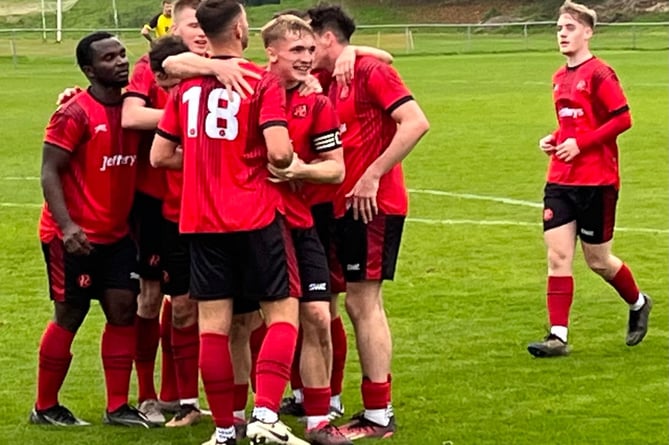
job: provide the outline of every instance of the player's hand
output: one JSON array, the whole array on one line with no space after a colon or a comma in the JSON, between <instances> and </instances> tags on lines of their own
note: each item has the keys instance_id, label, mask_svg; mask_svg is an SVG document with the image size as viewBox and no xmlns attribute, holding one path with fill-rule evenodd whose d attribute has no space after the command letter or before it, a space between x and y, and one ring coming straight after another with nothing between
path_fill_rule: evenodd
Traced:
<instances>
[{"instance_id":1,"label":"player's hand","mask_svg":"<svg viewBox=\"0 0 669 445\"><path fill-rule=\"evenodd\" d=\"M304 82L300 86L298 90L300 96L307 96L311 94L319 94L323 92L322 87L320 83L316 77L310 74Z\"/></svg>"},{"instance_id":2,"label":"player's hand","mask_svg":"<svg viewBox=\"0 0 669 445\"><path fill-rule=\"evenodd\" d=\"M550 155L556 150L555 141L554 135L550 134L546 136L539 140L539 149L541 150L548 155Z\"/></svg>"},{"instance_id":3,"label":"player's hand","mask_svg":"<svg viewBox=\"0 0 669 445\"><path fill-rule=\"evenodd\" d=\"M70 87L66 88L59 94L57 98L56 105L60 106L66 103L82 91L81 87L75 85L74 87Z\"/></svg>"},{"instance_id":4,"label":"player's hand","mask_svg":"<svg viewBox=\"0 0 669 445\"><path fill-rule=\"evenodd\" d=\"M66 252L76 255L89 255L93 249L91 244L82 229L76 224L72 223L64 228L63 233L63 241Z\"/></svg>"},{"instance_id":5,"label":"player's hand","mask_svg":"<svg viewBox=\"0 0 669 445\"><path fill-rule=\"evenodd\" d=\"M560 144L555 148L555 154L557 157L565 162L570 162L580 153L580 149L577 144L575 138L568 138Z\"/></svg>"},{"instance_id":6,"label":"player's hand","mask_svg":"<svg viewBox=\"0 0 669 445\"><path fill-rule=\"evenodd\" d=\"M355 220L362 219L363 223L368 224L378 213L378 208L376 199L378 192L380 178L373 176L367 170L358 181L350 192L346 194L346 200L347 208L353 208L353 217Z\"/></svg>"},{"instance_id":7,"label":"player's hand","mask_svg":"<svg viewBox=\"0 0 669 445\"><path fill-rule=\"evenodd\" d=\"M261 74L254 72L239 65L247 60L239 58L233 58L231 59L213 59L214 67L216 79L226 87L229 97L231 97L233 91L237 92L244 100L248 95L252 95L255 91L244 77L258 79L262 78Z\"/></svg>"},{"instance_id":8,"label":"player's hand","mask_svg":"<svg viewBox=\"0 0 669 445\"><path fill-rule=\"evenodd\" d=\"M356 56L355 49L352 45L347 45L335 62L335 67L333 72L333 76L340 87L340 98L344 99L348 96L349 90L349 86L354 77L354 71Z\"/></svg>"},{"instance_id":9,"label":"player's hand","mask_svg":"<svg viewBox=\"0 0 669 445\"><path fill-rule=\"evenodd\" d=\"M293 158L290 165L284 168L278 168L274 166L270 163L268 163L267 167L270 172L275 178L280 180L279 182L301 179L305 164L299 157L296 153L293 153Z\"/></svg>"},{"instance_id":10,"label":"player's hand","mask_svg":"<svg viewBox=\"0 0 669 445\"><path fill-rule=\"evenodd\" d=\"M151 29L148 25L144 25L140 31L141 35L146 36L148 36L151 30Z\"/></svg>"}]
</instances>

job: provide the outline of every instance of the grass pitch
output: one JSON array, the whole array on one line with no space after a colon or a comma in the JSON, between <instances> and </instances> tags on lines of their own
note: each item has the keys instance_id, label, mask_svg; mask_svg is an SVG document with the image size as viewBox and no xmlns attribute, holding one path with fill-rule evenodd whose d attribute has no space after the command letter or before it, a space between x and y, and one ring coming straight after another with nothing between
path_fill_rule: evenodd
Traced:
<instances>
[{"instance_id":1,"label":"grass pitch","mask_svg":"<svg viewBox=\"0 0 669 445\"><path fill-rule=\"evenodd\" d=\"M581 255L576 257L576 293L570 337L574 350L570 357L552 360L533 360L525 350L526 344L545 335L545 265L540 205L547 158L537 149L537 140L555 127L549 76L564 60L556 53L411 57L400 58L395 63L432 122L432 130L405 163L408 186L412 189L410 218L406 227L396 281L385 285L385 298L394 338L393 400L400 430L389 444L525 444L530 445L668 443L668 334L667 301L669 257L667 124L668 120L667 51L647 52L609 51L598 54L615 67L627 92L635 126L620 138L622 186L614 251L630 265L643 289L655 298L650 332L642 344L632 349L624 345L627 308L612 289L585 268ZM38 180L43 129L55 106L55 97L64 86L85 83L71 59L35 55L13 67L9 58L0 60L1 97L0 154L4 167L0 180L0 392L0 443L17 444L63 443L100 445L198 444L208 438L212 428L210 421L189 429L141 431L102 426L104 391L99 351L102 315L95 305L72 347L75 357L60 400L94 426L76 430L44 429L28 425L27 416L34 399L38 341L51 312L36 226L41 198ZM359 374L352 335L344 398L348 414L360 409Z\"/></svg>"}]
</instances>

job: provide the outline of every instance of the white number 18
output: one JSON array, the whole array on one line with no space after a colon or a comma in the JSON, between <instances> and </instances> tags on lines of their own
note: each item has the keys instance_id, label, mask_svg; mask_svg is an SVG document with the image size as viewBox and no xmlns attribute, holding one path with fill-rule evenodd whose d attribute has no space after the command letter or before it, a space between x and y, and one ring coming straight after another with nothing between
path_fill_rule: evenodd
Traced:
<instances>
[{"instance_id":1,"label":"white number 18","mask_svg":"<svg viewBox=\"0 0 669 445\"><path fill-rule=\"evenodd\" d=\"M209 93L207 100L207 106L208 112L204 122L205 134L212 139L218 139L233 140L237 137L239 130L239 122L236 117L239 111L241 101L240 94L233 92L230 98L226 89L222 88L216 88ZM202 91L202 87L198 86L190 87L183 95L182 102L188 104L187 125L187 137L194 138L198 136L198 117L200 106L200 102ZM225 127L219 126L219 120L225 120ZM222 101L225 101L225 105L221 106Z\"/></svg>"}]
</instances>

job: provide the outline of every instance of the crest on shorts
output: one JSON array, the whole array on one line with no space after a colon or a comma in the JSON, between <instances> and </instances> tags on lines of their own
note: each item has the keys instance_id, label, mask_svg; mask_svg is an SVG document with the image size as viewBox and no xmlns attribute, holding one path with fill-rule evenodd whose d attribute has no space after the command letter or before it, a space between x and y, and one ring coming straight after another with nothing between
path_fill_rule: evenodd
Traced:
<instances>
[{"instance_id":1,"label":"crest on shorts","mask_svg":"<svg viewBox=\"0 0 669 445\"><path fill-rule=\"evenodd\" d=\"M551 208L545 208L543 212L543 220L545 221L549 221L553 218L554 214Z\"/></svg>"},{"instance_id":2,"label":"crest on shorts","mask_svg":"<svg viewBox=\"0 0 669 445\"><path fill-rule=\"evenodd\" d=\"M298 118L304 118L307 116L308 112L308 106L305 104L299 104L293 108L292 113L293 117Z\"/></svg>"},{"instance_id":3,"label":"crest on shorts","mask_svg":"<svg viewBox=\"0 0 669 445\"><path fill-rule=\"evenodd\" d=\"M91 286L92 282L91 276L87 274L80 274L77 280L79 287L82 288L87 288Z\"/></svg>"}]
</instances>

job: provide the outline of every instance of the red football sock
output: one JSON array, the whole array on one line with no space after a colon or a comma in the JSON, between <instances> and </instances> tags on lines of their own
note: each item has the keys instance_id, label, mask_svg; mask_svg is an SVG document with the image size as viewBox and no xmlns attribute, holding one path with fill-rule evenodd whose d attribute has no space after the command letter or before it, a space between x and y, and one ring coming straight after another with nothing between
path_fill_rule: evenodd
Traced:
<instances>
[{"instance_id":1,"label":"red football sock","mask_svg":"<svg viewBox=\"0 0 669 445\"><path fill-rule=\"evenodd\" d=\"M267 330L265 323L264 322L252 332L250 338L251 360L251 364L250 381L252 390L255 395L256 392L256 388L255 384L256 380L256 368L258 355L265 337Z\"/></svg>"},{"instance_id":2,"label":"red football sock","mask_svg":"<svg viewBox=\"0 0 669 445\"><path fill-rule=\"evenodd\" d=\"M291 365L295 350L298 333L296 327L286 322L278 322L268 327L267 333L258 357L256 382L257 390L255 406L267 408L275 412L279 410L281 399L290 376Z\"/></svg>"},{"instance_id":3,"label":"red football sock","mask_svg":"<svg viewBox=\"0 0 669 445\"><path fill-rule=\"evenodd\" d=\"M386 409L388 406L388 402L390 399L390 382L386 381L381 383L373 382L368 378L364 377L361 385L361 389L364 408L367 409Z\"/></svg>"},{"instance_id":4,"label":"red football sock","mask_svg":"<svg viewBox=\"0 0 669 445\"><path fill-rule=\"evenodd\" d=\"M149 319L141 317L138 314L135 319L136 331L137 335L136 340L135 366L138 380L138 400L140 403L145 400L153 399L157 398L154 381L154 376L155 362L157 350L160 339L160 326L158 317Z\"/></svg>"},{"instance_id":5,"label":"red football sock","mask_svg":"<svg viewBox=\"0 0 669 445\"><path fill-rule=\"evenodd\" d=\"M161 363L161 377L160 400L166 402L170 402L179 400L179 396L177 384L176 372L173 357L171 336L172 334L172 304L170 299L166 298L163 301L163 307L161 315L160 323Z\"/></svg>"},{"instance_id":6,"label":"red football sock","mask_svg":"<svg viewBox=\"0 0 669 445\"><path fill-rule=\"evenodd\" d=\"M234 405L233 407L234 411L238 411L245 410L248 400L248 395L249 383L243 384L234 384Z\"/></svg>"},{"instance_id":7,"label":"red football sock","mask_svg":"<svg viewBox=\"0 0 669 445\"><path fill-rule=\"evenodd\" d=\"M303 383L301 379L300 368L301 352L303 337L303 333L302 329L298 329L298 335L296 343L295 351L293 359L291 366L290 385L292 390L299 390L303 388Z\"/></svg>"},{"instance_id":8,"label":"red football sock","mask_svg":"<svg viewBox=\"0 0 669 445\"><path fill-rule=\"evenodd\" d=\"M392 403L392 375L390 374L387 375L387 380L389 385L388 396L388 405L390 406Z\"/></svg>"},{"instance_id":9,"label":"red football sock","mask_svg":"<svg viewBox=\"0 0 669 445\"><path fill-rule=\"evenodd\" d=\"M36 409L41 410L50 408L58 404L58 394L68 371L72 356L70 350L75 334L61 327L52 321L48 323L41 339L39 351L38 379Z\"/></svg>"},{"instance_id":10,"label":"red football sock","mask_svg":"<svg viewBox=\"0 0 669 445\"><path fill-rule=\"evenodd\" d=\"M549 316L549 321L551 326L568 326L570 308L573 302L574 286L574 281L572 276L549 276L547 283L547 305Z\"/></svg>"},{"instance_id":11,"label":"red football sock","mask_svg":"<svg viewBox=\"0 0 669 445\"><path fill-rule=\"evenodd\" d=\"M632 304L636 303L639 297L639 289L631 271L625 263L622 266L613 278L608 282L628 304Z\"/></svg>"},{"instance_id":12,"label":"red football sock","mask_svg":"<svg viewBox=\"0 0 669 445\"><path fill-rule=\"evenodd\" d=\"M347 336L341 316L339 316L331 321L331 331L333 354L331 381L331 393L334 395L338 395L342 393L342 389L347 352Z\"/></svg>"},{"instance_id":13,"label":"red football sock","mask_svg":"<svg viewBox=\"0 0 669 445\"><path fill-rule=\"evenodd\" d=\"M107 323L102 334L101 348L101 352L106 384L107 396L107 411L112 412L128 402L128 394L132 369L132 364L135 351L136 333L135 326L118 326Z\"/></svg>"},{"instance_id":14,"label":"red football sock","mask_svg":"<svg viewBox=\"0 0 669 445\"><path fill-rule=\"evenodd\" d=\"M179 399L197 399L199 392L198 368L199 346L199 337L198 326L197 323L184 328L177 328L172 325L172 348L177 387L178 387Z\"/></svg>"},{"instance_id":15,"label":"red football sock","mask_svg":"<svg viewBox=\"0 0 669 445\"><path fill-rule=\"evenodd\" d=\"M328 416L329 411L331 392L330 387L314 388L304 387L303 392L304 398L303 405L306 416Z\"/></svg>"},{"instance_id":16,"label":"red football sock","mask_svg":"<svg viewBox=\"0 0 669 445\"><path fill-rule=\"evenodd\" d=\"M229 347L229 336L211 333L201 333L200 338L199 364L206 395L215 425L220 428L228 428L233 426L233 408L234 376Z\"/></svg>"}]
</instances>

